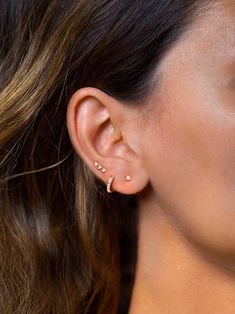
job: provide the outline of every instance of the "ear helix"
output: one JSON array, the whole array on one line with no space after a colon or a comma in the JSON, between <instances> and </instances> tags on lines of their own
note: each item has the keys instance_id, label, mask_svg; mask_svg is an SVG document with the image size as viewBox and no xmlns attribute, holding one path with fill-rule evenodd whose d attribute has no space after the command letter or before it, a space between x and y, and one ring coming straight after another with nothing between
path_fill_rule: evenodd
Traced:
<instances>
[{"instance_id":1,"label":"ear helix","mask_svg":"<svg viewBox=\"0 0 235 314\"><path fill-rule=\"evenodd\" d=\"M112 184L114 179L114 176L110 176L108 181L107 184L107 191L108 193L112 193L113 192L112 188ZM104 167L96 161L95 160L94 165L97 169L103 173L106 172L106 168ZM131 176L127 175L126 177L125 175L125 180L128 181L132 180L131 179Z\"/></svg>"}]
</instances>

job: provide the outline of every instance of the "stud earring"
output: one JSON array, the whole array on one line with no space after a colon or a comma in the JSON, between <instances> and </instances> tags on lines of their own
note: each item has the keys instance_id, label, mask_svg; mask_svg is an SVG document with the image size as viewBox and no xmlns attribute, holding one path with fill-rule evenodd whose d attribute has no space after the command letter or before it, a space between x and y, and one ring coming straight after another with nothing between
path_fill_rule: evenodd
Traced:
<instances>
[{"instance_id":1,"label":"stud earring","mask_svg":"<svg viewBox=\"0 0 235 314\"><path fill-rule=\"evenodd\" d=\"M128 181L132 180L131 179L131 176L127 175L129 176L125 176L125 180Z\"/></svg>"},{"instance_id":2,"label":"stud earring","mask_svg":"<svg viewBox=\"0 0 235 314\"><path fill-rule=\"evenodd\" d=\"M106 172L106 168L105 168L96 161L94 163L95 167L103 173Z\"/></svg>"}]
</instances>

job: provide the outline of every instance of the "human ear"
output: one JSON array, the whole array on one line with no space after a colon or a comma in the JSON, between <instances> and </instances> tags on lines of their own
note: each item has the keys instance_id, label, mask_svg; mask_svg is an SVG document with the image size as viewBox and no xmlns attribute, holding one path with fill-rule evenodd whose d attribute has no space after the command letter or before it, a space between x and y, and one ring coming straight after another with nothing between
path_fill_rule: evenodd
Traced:
<instances>
[{"instance_id":1,"label":"human ear","mask_svg":"<svg viewBox=\"0 0 235 314\"><path fill-rule=\"evenodd\" d=\"M91 170L102 180L107 184L110 177L114 177L112 184L112 190L125 194L134 194L140 192L148 182L148 176L144 168L140 154L134 148L137 142L133 136L134 132L131 128L129 122L136 120L131 118L133 118L134 110L127 109L127 105L123 104L99 89L91 87L85 87L76 91L72 96L69 102L67 110L67 126L71 142L76 151ZM95 161L102 165L101 169L96 168ZM138 125L132 124L133 128L138 128ZM129 180L125 179L128 175Z\"/></svg>"}]
</instances>

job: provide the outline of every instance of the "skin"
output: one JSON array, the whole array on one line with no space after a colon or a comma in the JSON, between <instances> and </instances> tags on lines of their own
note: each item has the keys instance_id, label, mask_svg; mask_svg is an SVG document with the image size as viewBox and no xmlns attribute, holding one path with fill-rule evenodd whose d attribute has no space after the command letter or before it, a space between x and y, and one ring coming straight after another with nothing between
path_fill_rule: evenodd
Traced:
<instances>
[{"instance_id":1,"label":"skin","mask_svg":"<svg viewBox=\"0 0 235 314\"><path fill-rule=\"evenodd\" d=\"M162 83L156 89L148 103L143 104L141 111L123 104L98 89L87 87L76 91L69 102L67 114L67 126L73 146L94 173L107 183L110 175L114 175L113 189L124 194L136 194L139 202L139 234L137 267L129 314L153 313L168 314L196 313L205 314L234 314L235 310L235 6L234 1L225 1L216 2L208 11L198 18L190 28L164 57L160 66ZM107 168L107 173L102 173L96 170L92 163L96 160ZM130 182L125 181L125 174L133 177Z\"/></svg>"}]
</instances>

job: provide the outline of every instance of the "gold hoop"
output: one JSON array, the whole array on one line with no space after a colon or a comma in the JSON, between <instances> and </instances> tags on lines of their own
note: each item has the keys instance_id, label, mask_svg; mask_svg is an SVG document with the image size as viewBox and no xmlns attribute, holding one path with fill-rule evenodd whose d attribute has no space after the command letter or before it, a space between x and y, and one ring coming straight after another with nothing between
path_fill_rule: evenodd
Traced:
<instances>
[{"instance_id":1,"label":"gold hoop","mask_svg":"<svg viewBox=\"0 0 235 314\"><path fill-rule=\"evenodd\" d=\"M107 191L108 193L112 193L113 192L112 188L112 184L114 179L114 176L110 176L110 177L107 184Z\"/></svg>"}]
</instances>

